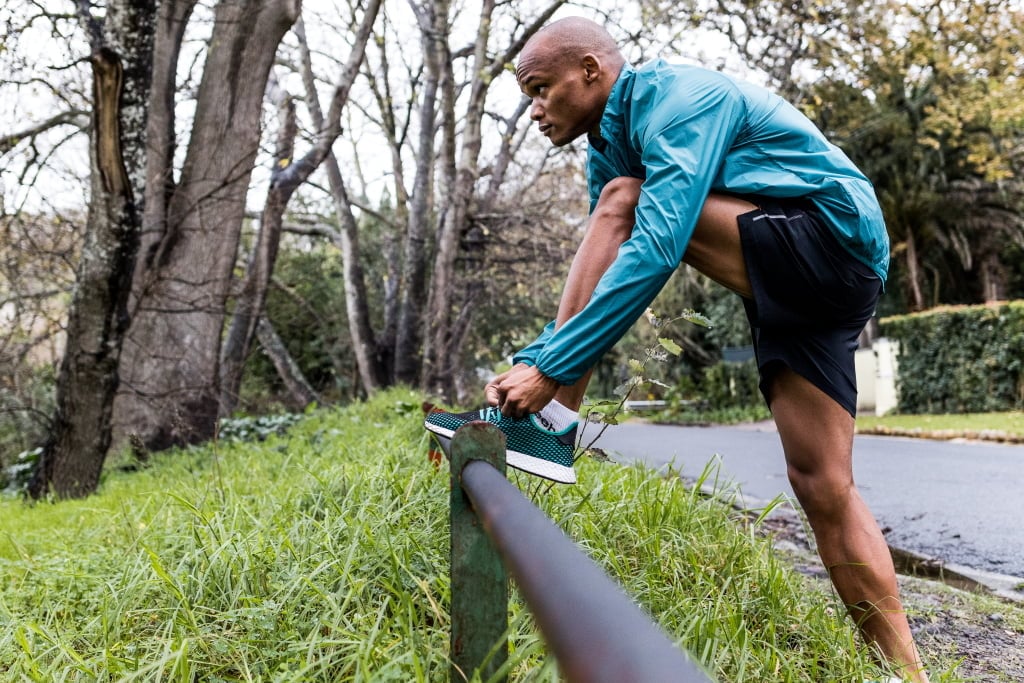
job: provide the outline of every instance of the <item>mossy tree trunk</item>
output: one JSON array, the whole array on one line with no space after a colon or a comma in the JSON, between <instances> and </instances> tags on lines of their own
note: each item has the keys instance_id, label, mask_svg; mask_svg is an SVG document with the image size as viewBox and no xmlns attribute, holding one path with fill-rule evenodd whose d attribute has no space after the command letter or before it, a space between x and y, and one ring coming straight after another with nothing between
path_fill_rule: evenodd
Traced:
<instances>
[{"instance_id":1,"label":"mossy tree trunk","mask_svg":"<svg viewBox=\"0 0 1024 683\"><path fill-rule=\"evenodd\" d=\"M91 148L91 190L85 240L77 270L76 285L69 313L66 344L56 388L56 405L51 434L37 463L28 492L35 499L51 493L60 498L82 497L96 490L111 439L111 415L118 384L118 363L128 322L127 303L139 241L145 161L145 123L151 72L155 1L110 2L102 25L80 4L80 18L90 37L93 82Z\"/></svg>"}]
</instances>

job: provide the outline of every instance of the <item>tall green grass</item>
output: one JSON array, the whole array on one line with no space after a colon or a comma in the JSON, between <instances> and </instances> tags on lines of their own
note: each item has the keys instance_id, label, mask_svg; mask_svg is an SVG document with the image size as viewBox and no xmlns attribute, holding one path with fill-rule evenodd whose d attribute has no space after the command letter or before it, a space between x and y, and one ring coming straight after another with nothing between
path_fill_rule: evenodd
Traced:
<instances>
[{"instance_id":1,"label":"tall green grass","mask_svg":"<svg viewBox=\"0 0 1024 683\"><path fill-rule=\"evenodd\" d=\"M225 442L159 456L148 469L133 473L108 472L99 493L83 501L29 505L15 499L0 502L0 679L16 681L446 681L448 676L449 603L447 517L448 475L430 466L417 395L394 390L366 403L307 416L286 433L257 443ZM536 501L681 644L726 681L859 681L879 674L834 600L782 565L754 529L734 518L730 509L670 476L588 460L580 463L580 485L541 492ZM559 675L520 599L510 603L510 681L556 681Z\"/></svg>"}]
</instances>

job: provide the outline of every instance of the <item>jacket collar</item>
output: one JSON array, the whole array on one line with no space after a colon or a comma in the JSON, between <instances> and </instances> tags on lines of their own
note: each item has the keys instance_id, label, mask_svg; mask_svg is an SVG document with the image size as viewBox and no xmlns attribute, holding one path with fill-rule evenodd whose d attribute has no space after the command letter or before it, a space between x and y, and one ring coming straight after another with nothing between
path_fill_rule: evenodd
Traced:
<instances>
[{"instance_id":1,"label":"jacket collar","mask_svg":"<svg viewBox=\"0 0 1024 683\"><path fill-rule=\"evenodd\" d=\"M620 138L625 128L625 117L628 97L637 71L627 63L623 65L618 77L611 90L599 125L599 135L588 133L588 144L600 153L604 152L609 142Z\"/></svg>"}]
</instances>

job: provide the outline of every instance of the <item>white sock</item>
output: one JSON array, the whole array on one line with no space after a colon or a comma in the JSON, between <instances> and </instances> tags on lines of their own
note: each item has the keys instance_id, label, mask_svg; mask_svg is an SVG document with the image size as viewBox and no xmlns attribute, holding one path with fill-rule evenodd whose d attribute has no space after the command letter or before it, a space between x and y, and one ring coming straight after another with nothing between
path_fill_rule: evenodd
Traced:
<instances>
[{"instance_id":1,"label":"white sock","mask_svg":"<svg viewBox=\"0 0 1024 683\"><path fill-rule=\"evenodd\" d=\"M570 427L578 421L578 412L567 407L556 400L553 400L538 412L541 424L553 432L561 432Z\"/></svg>"}]
</instances>

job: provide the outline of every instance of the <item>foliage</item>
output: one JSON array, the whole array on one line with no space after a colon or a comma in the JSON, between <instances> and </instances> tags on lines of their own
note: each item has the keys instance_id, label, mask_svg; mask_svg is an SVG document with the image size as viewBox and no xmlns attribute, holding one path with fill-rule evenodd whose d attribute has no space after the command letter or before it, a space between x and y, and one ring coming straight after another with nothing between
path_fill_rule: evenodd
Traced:
<instances>
[{"instance_id":1,"label":"foliage","mask_svg":"<svg viewBox=\"0 0 1024 683\"><path fill-rule=\"evenodd\" d=\"M649 307L645 313L644 318L655 335L655 343L645 348L638 358L630 358L628 362L629 375L624 382L614 389L615 400L603 400L585 405L583 409L587 422L599 422L605 425L617 424L620 416L626 409L626 402L633 398L636 391L648 391L648 396L652 395L649 390L653 387L668 389L669 385L651 374L651 362L665 364L670 358L675 359L682 355L683 349L670 334L677 322L684 321L705 328L711 327L711 321L701 314L691 309L685 309L675 318L665 318L658 315Z\"/></svg>"},{"instance_id":2,"label":"foliage","mask_svg":"<svg viewBox=\"0 0 1024 683\"><path fill-rule=\"evenodd\" d=\"M72 264L78 260L84 216L73 212L48 216L28 213L6 214L0 200L0 468L10 464L16 453L35 448L45 440L54 408L54 387L63 344L63 334L74 276ZM2 176L9 169L0 164L0 194L3 190Z\"/></svg>"},{"instance_id":3,"label":"foliage","mask_svg":"<svg viewBox=\"0 0 1024 683\"><path fill-rule=\"evenodd\" d=\"M713 424L732 424L770 419L770 413L759 389L760 377L755 360L749 359L741 362L722 361L706 367L696 380L690 381L685 379L672 386L665 396L665 406L644 415L650 421L662 424L704 425Z\"/></svg>"},{"instance_id":4,"label":"foliage","mask_svg":"<svg viewBox=\"0 0 1024 683\"><path fill-rule=\"evenodd\" d=\"M286 433L255 443L225 442L154 457L148 467L135 473L108 472L99 493L84 501L28 505L15 501L0 502L0 610L6 627L0 633L0 673L11 680L389 681L436 681L448 677L449 590L446 523L449 477L429 465L418 395L390 390L368 402L305 416ZM550 490L539 504L682 645L708 665L723 682L862 680L881 676L840 605L816 583L786 568L757 533L725 502L702 492L714 485L715 469L691 473L697 487L635 467L605 466L588 459L578 465L584 485ZM517 594L510 603L511 681L556 681L557 671ZM941 680L954 683L962 679L949 672Z\"/></svg>"},{"instance_id":5,"label":"foliage","mask_svg":"<svg viewBox=\"0 0 1024 683\"><path fill-rule=\"evenodd\" d=\"M995 306L945 307L917 314L885 318L881 322L881 332L899 342L899 368L897 384L900 413L955 413L1018 410L1024 407L1024 302L1017 301Z\"/></svg>"},{"instance_id":6,"label":"foliage","mask_svg":"<svg viewBox=\"0 0 1024 683\"><path fill-rule=\"evenodd\" d=\"M16 455L11 463L0 470L0 483L3 495L18 495L24 493L27 489L35 466L43 450L42 445L20 453Z\"/></svg>"},{"instance_id":7,"label":"foliage","mask_svg":"<svg viewBox=\"0 0 1024 683\"><path fill-rule=\"evenodd\" d=\"M1019 149L1024 136L1024 61L1022 57L1024 15L1018 3L993 7L991 2L975 1L952 4L881 2L851 7L846 35L822 44L818 65L824 72L814 83L802 107L835 142L844 149L875 185L890 231L893 253L893 285L899 288L910 311L941 303L969 303L1008 297L1010 265L1002 253L1008 243L1024 243L1024 169Z\"/></svg>"},{"instance_id":8,"label":"foliage","mask_svg":"<svg viewBox=\"0 0 1024 683\"><path fill-rule=\"evenodd\" d=\"M578 245L586 214L585 193L578 177L580 157L564 153L549 160L538 176L526 178L513 177L508 180L507 196L499 201L488 216L474 216L464 239L456 273L460 290L474 291L471 308L461 315L464 324L472 317L460 351L461 365L454 369L461 402L465 402L468 387L478 385L477 369L498 367L517 351L531 342L556 311L573 252ZM567 192L567 185L580 188L578 193Z\"/></svg>"},{"instance_id":9,"label":"foliage","mask_svg":"<svg viewBox=\"0 0 1024 683\"><path fill-rule=\"evenodd\" d=\"M627 400L638 398L637 394L650 399L662 396L664 405L642 410L643 415L654 422L673 424L727 424L763 420L770 416L759 391L759 374L755 360L751 359L742 362L720 361L703 368L695 381L683 374L673 386L652 375L653 369L670 374L684 361L684 348L675 340L686 335L687 325L681 330L675 327L678 321L690 322L709 335L716 329L709 318L688 308L672 319L660 318L650 308L643 318L657 342L644 349L639 358L631 358L628 363L629 377L613 391L617 400L601 400L585 404L583 408L587 421L606 425L618 423L622 415L639 410L626 407ZM602 450L591 448L605 429L602 425L596 437L580 434L586 453L602 458ZM660 365L651 367L652 362Z\"/></svg>"},{"instance_id":10,"label":"foliage","mask_svg":"<svg viewBox=\"0 0 1024 683\"><path fill-rule=\"evenodd\" d=\"M738 408L763 404L763 399L759 387L760 377L755 359L749 359L741 362L720 362L706 369L699 390L700 394L708 406L713 409L721 409Z\"/></svg>"},{"instance_id":11,"label":"foliage","mask_svg":"<svg viewBox=\"0 0 1024 683\"><path fill-rule=\"evenodd\" d=\"M646 417L660 423L689 424L733 423L766 419L769 414L759 390L759 373L754 359L739 362L722 360L724 351L730 346L739 346L749 339L749 328L738 296L702 277L693 278L685 274L670 281L670 285L655 301L656 306L679 301L684 297L706 302L714 315L708 316L687 308L676 318L661 318L650 309L609 355L621 368L624 378L611 392L618 399L595 401L584 406L590 420L614 425L629 399L661 399L665 406L643 411ZM621 361L623 350L629 345L643 349L638 358ZM676 326L679 321L691 322L692 326ZM591 382L590 394L595 394L595 383ZM606 358L601 364L606 367L611 363ZM656 367L657 377L650 376Z\"/></svg>"},{"instance_id":12,"label":"foliage","mask_svg":"<svg viewBox=\"0 0 1024 683\"><path fill-rule=\"evenodd\" d=\"M249 416L222 419L218 432L218 437L222 440L236 440L246 442L263 441L272 435L282 435L301 418L301 415L293 413L283 413L275 415Z\"/></svg>"},{"instance_id":13,"label":"foliage","mask_svg":"<svg viewBox=\"0 0 1024 683\"><path fill-rule=\"evenodd\" d=\"M326 398L345 401L355 398L354 361L346 330L342 265L336 250L327 245L316 245L312 247L287 239L283 242L275 270L274 284L268 292L265 314L311 385ZM262 353L253 353L248 360L240 407L248 411L260 410L281 390L280 381L272 365ZM268 392L262 400L255 389L262 385Z\"/></svg>"},{"instance_id":14,"label":"foliage","mask_svg":"<svg viewBox=\"0 0 1024 683\"><path fill-rule=\"evenodd\" d=\"M711 322L710 326L693 325L673 326L672 335L684 352L658 367L658 379L674 391L667 391L656 386L650 387L651 398L690 400L702 398L695 394L693 387L700 384L705 370L721 360L723 348L750 344L750 331L740 297L689 267L681 266L651 304L652 309L658 311L698 310ZM590 386L592 395L608 396L630 376L629 360L636 350L656 346L658 330L642 317L596 366Z\"/></svg>"},{"instance_id":15,"label":"foliage","mask_svg":"<svg viewBox=\"0 0 1024 683\"><path fill-rule=\"evenodd\" d=\"M722 408L709 408L684 404L658 412L650 416L651 421L658 424L691 425L697 426L718 425L728 425L763 421L771 418L771 413L763 400L755 403Z\"/></svg>"},{"instance_id":16,"label":"foliage","mask_svg":"<svg viewBox=\"0 0 1024 683\"><path fill-rule=\"evenodd\" d=\"M54 404L55 369L48 364L37 368L23 366L10 372L0 383L0 468L11 465L23 451L34 449L45 441Z\"/></svg>"}]
</instances>

